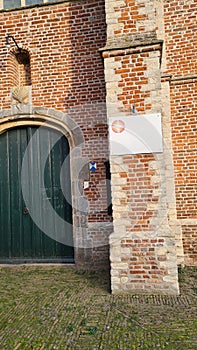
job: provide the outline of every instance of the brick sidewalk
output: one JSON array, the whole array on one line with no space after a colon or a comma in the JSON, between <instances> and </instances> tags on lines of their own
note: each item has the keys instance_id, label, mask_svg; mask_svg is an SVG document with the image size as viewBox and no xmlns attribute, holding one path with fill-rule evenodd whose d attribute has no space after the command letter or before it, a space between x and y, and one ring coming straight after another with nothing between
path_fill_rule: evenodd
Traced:
<instances>
[{"instance_id":1,"label":"brick sidewalk","mask_svg":"<svg viewBox=\"0 0 197 350\"><path fill-rule=\"evenodd\" d=\"M4 350L29 349L39 350L58 349L105 349L109 350L120 349L136 350L140 349L193 350L197 348L196 331L197 327L196 312L196 295L197 287L196 282L197 268L187 268L180 273L181 295L177 297L132 295L118 296L112 296L109 292L109 277L107 273L83 272L78 272L74 269L66 267L42 267L14 266L12 267L1 267L0 272L0 349Z\"/></svg>"}]
</instances>

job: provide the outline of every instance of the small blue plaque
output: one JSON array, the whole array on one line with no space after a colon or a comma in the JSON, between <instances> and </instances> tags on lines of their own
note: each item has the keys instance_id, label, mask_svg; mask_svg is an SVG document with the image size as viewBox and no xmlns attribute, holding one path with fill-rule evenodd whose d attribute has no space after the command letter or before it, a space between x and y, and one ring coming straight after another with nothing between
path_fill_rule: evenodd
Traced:
<instances>
[{"instance_id":1,"label":"small blue plaque","mask_svg":"<svg viewBox=\"0 0 197 350\"><path fill-rule=\"evenodd\" d=\"M96 172L96 168L97 168L96 162L92 161L90 163L90 172Z\"/></svg>"}]
</instances>

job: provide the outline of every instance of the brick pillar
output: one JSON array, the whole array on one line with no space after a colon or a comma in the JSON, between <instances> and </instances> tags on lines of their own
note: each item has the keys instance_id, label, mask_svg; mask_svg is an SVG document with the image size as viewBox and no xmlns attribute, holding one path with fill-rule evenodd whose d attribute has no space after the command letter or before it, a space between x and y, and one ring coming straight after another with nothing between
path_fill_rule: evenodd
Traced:
<instances>
[{"instance_id":1,"label":"brick pillar","mask_svg":"<svg viewBox=\"0 0 197 350\"><path fill-rule=\"evenodd\" d=\"M169 212L172 208L168 187L173 181L173 168L169 158L169 149L164 140L164 153L144 154L110 155L113 215L114 230L110 237L111 285L112 293L127 292L134 292L176 294L179 292L178 283L176 242L174 226L169 223ZM111 0L106 0L107 38L107 42L103 52L105 66L106 96L108 119L109 124L112 117L131 116L132 105L136 106L136 115L158 113L162 113L162 96L161 71L162 47L163 43L156 30L155 4L154 0L135 0L131 1L125 0L119 0L115 2ZM172 193L172 202L175 197Z\"/></svg>"}]
</instances>

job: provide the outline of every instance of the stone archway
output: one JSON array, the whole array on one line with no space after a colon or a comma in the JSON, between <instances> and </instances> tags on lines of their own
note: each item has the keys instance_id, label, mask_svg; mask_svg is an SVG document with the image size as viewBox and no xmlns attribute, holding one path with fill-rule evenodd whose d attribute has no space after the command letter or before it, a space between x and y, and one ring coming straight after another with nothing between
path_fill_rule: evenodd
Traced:
<instances>
[{"instance_id":1,"label":"stone archway","mask_svg":"<svg viewBox=\"0 0 197 350\"><path fill-rule=\"evenodd\" d=\"M80 186L82 186L83 180L87 179L89 174L88 164L84 158L82 160L81 151L84 141L82 131L75 121L62 112L51 109L48 109L40 107L33 107L30 105L19 104L14 106L9 110L4 110L0 112L0 134L13 128L29 126L33 126L37 127L42 126L61 132L68 140L71 152L70 156L71 168L71 190L73 213L73 241L75 253L75 263L78 264L78 257L81 253L79 247L82 240L82 235L84 238L87 225L85 224L81 229L80 222L86 223L87 218L84 214L84 205L87 205L86 200L81 193L82 193ZM82 167L84 171L81 171Z\"/></svg>"}]
</instances>

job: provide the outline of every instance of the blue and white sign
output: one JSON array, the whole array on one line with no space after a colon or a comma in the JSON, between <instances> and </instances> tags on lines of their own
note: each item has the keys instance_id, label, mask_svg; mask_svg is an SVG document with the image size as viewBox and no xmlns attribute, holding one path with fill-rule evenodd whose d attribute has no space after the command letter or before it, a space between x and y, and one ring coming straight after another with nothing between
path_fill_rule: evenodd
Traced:
<instances>
[{"instance_id":1,"label":"blue and white sign","mask_svg":"<svg viewBox=\"0 0 197 350\"><path fill-rule=\"evenodd\" d=\"M90 163L90 172L96 172L96 168L97 168L96 162L92 161Z\"/></svg>"}]
</instances>

